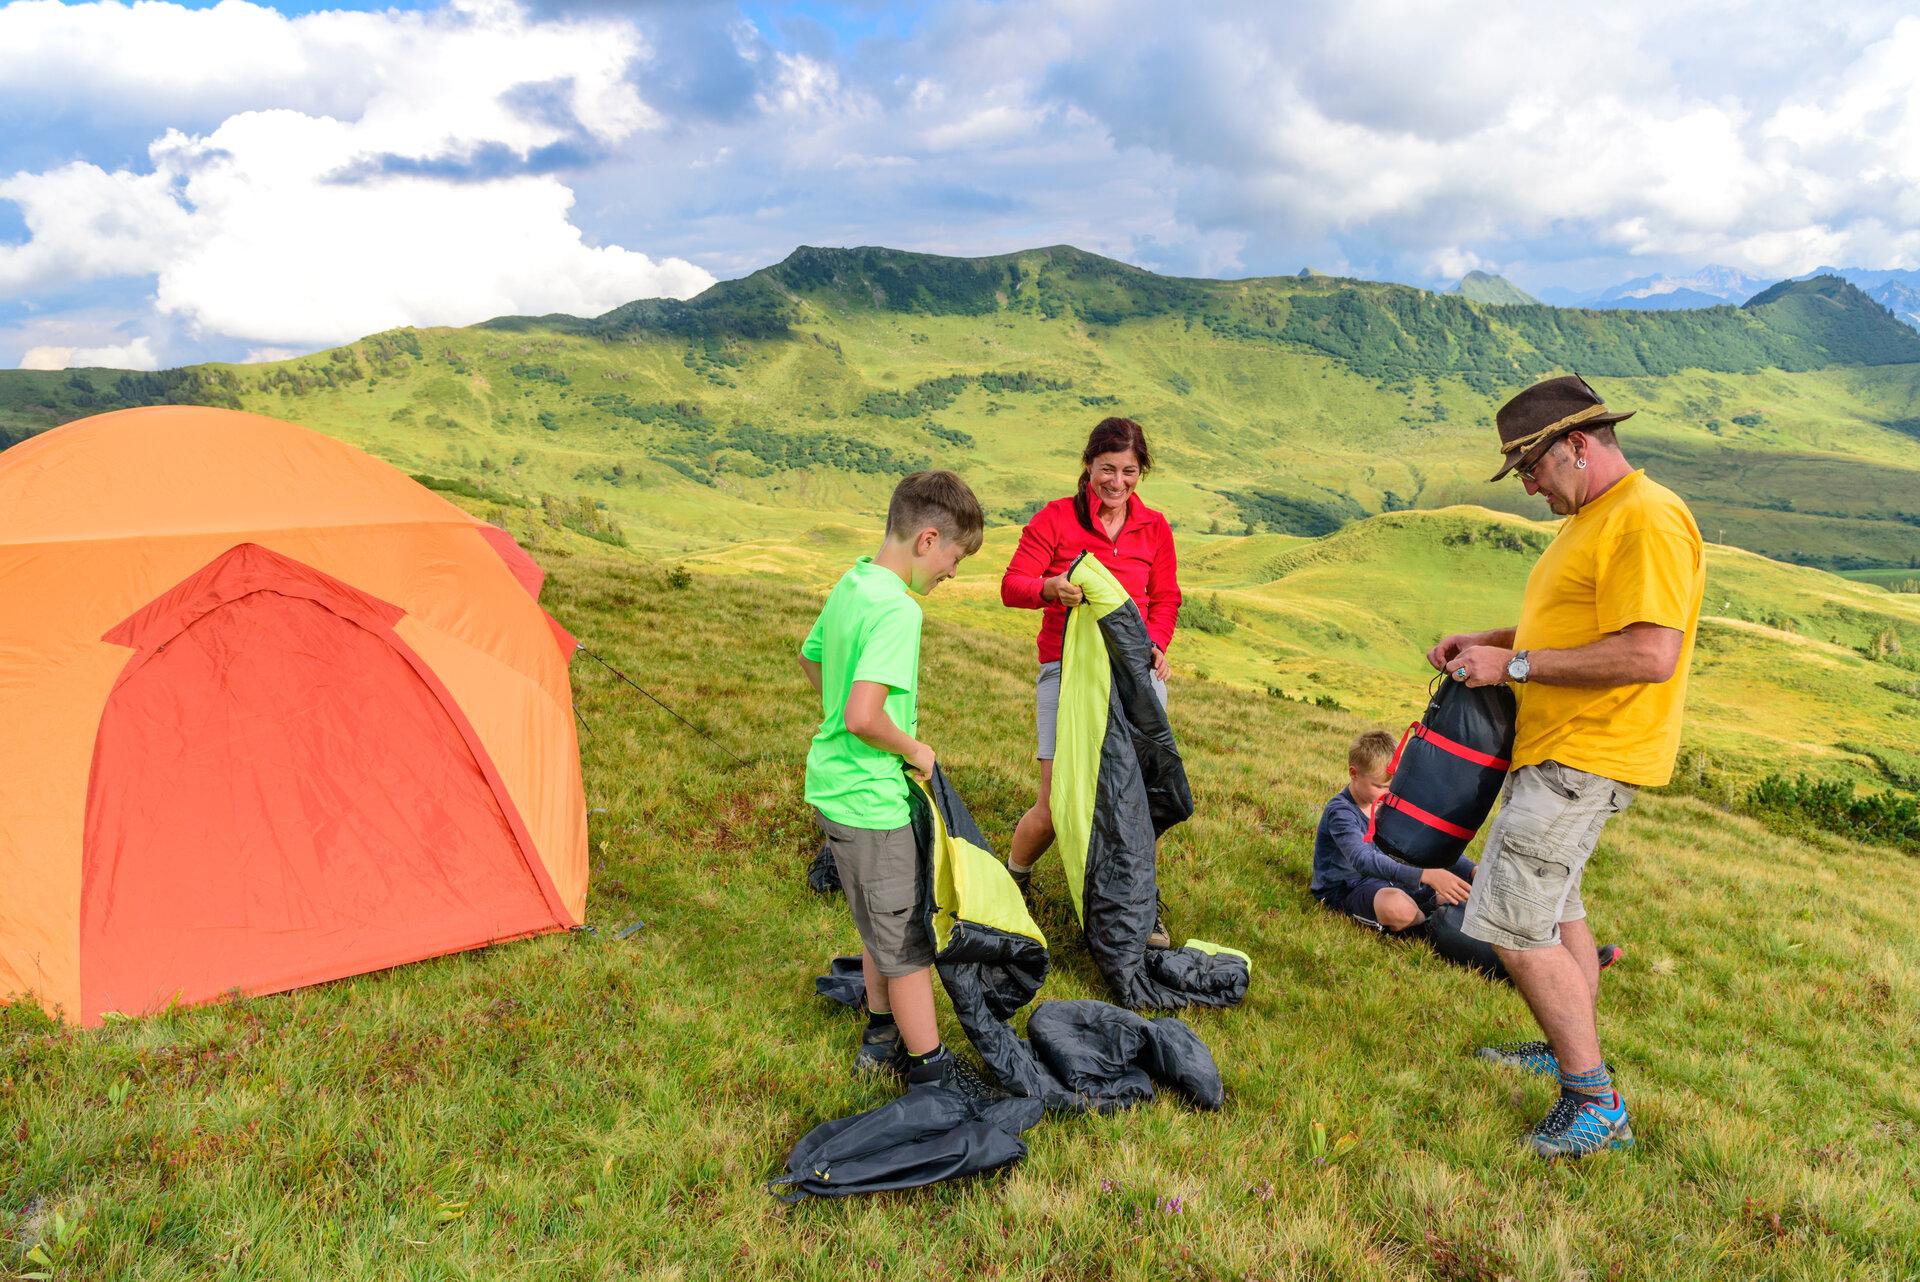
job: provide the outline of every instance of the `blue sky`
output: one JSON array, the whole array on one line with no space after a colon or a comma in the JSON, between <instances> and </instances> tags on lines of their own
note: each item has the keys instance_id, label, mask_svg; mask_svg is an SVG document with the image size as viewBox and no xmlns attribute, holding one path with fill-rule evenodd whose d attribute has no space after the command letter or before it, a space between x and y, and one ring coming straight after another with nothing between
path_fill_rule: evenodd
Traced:
<instances>
[{"instance_id":1,"label":"blue sky","mask_svg":"<svg viewBox=\"0 0 1920 1282\"><path fill-rule=\"evenodd\" d=\"M1662 0L1493 6L1449 0L1220 0L1180 7L1149 0L934 0L930 3L734 3L719 0L475 0L406 4L100 3L0 2L0 364L168 364L305 351L393 325L464 324L507 312L599 312L636 296L686 294L781 258L798 244L878 244L971 256L1066 241L1164 272L1235 277L1314 269L1444 287L1472 268L1502 272L1529 289L1588 288L1718 261L1769 279L1827 264L1874 267L1920 265L1920 27L1902 4Z\"/></svg>"}]
</instances>

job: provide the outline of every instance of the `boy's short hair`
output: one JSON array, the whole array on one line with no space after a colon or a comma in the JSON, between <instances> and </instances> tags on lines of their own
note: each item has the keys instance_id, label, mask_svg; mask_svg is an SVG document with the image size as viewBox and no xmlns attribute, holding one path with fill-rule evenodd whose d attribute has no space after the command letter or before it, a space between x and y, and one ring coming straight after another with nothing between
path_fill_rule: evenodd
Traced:
<instances>
[{"instance_id":1,"label":"boy's short hair","mask_svg":"<svg viewBox=\"0 0 1920 1282\"><path fill-rule=\"evenodd\" d=\"M1381 730L1370 730L1359 735L1353 742L1349 750L1348 761L1351 768L1364 772L1390 760L1396 747L1394 739L1388 732Z\"/></svg>"},{"instance_id":2,"label":"boy's short hair","mask_svg":"<svg viewBox=\"0 0 1920 1282\"><path fill-rule=\"evenodd\" d=\"M978 500L964 480L952 471L934 469L914 473L899 481L890 499L886 528L890 537L907 540L925 528L936 528L945 539L962 546L969 556L978 551L983 543L984 515Z\"/></svg>"}]
</instances>

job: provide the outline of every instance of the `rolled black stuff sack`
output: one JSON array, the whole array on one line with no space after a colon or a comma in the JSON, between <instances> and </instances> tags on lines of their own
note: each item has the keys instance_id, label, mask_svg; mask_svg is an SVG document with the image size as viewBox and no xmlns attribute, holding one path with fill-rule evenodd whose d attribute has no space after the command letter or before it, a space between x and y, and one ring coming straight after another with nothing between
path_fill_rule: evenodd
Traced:
<instances>
[{"instance_id":1,"label":"rolled black stuff sack","mask_svg":"<svg viewBox=\"0 0 1920 1282\"><path fill-rule=\"evenodd\" d=\"M1420 720L1409 728L1393 758L1391 786L1375 806L1368 838L1382 850L1405 863L1422 868L1448 867L1461 855L1493 807L1510 766L1516 707L1514 695L1504 684L1474 688L1445 679Z\"/></svg>"}]
</instances>

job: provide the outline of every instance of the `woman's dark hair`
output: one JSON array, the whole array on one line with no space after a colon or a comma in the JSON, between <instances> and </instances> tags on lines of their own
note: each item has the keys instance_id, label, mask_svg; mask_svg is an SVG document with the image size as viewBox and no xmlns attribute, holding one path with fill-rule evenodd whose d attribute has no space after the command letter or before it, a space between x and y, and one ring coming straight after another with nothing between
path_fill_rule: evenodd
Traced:
<instances>
[{"instance_id":1,"label":"woman's dark hair","mask_svg":"<svg viewBox=\"0 0 1920 1282\"><path fill-rule=\"evenodd\" d=\"M1097 424L1090 434L1082 456L1083 468L1074 497L1074 510L1081 525L1090 533L1096 532L1087 494L1091 478L1090 468L1093 460L1103 454L1131 451L1137 459L1142 478L1151 470L1152 460L1143 429L1136 421L1121 417L1108 417Z\"/></svg>"}]
</instances>

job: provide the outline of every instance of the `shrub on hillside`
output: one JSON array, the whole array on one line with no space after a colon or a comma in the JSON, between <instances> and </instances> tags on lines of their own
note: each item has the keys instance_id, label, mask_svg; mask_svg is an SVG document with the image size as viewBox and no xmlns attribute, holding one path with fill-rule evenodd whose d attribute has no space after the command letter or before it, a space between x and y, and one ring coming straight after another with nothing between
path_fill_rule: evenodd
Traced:
<instances>
[{"instance_id":1,"label":"shrub on hillside","mask_svg":"<svg viewBox=\"0 0 1920 1282\"><path fill-rule=\"evenodd\" d=\"M1813 779L1801 774L1791 779L1777 773L1769 775L1748 791L1743 803L1747 810L1777 822L1814 827L1855 839L1920 852L1920 797L1901 795L1891 790L1857 796L1851 784L1839 781Z\"/></svg>"},{"instance_id":2,"label":"shrub on hillside","mask_svg":"<svg viewBox=\"0 0 1920 1282\"><path fill-rule=\"evenodd\" d=\"M1218 597L1216 593L1210 599L1191 598L1183 603L1179 619L1180 624L1210 635L1228 635L1236 630L1237 624L1232 618L1219 608Z\"/></svg>"}]
</instances>

